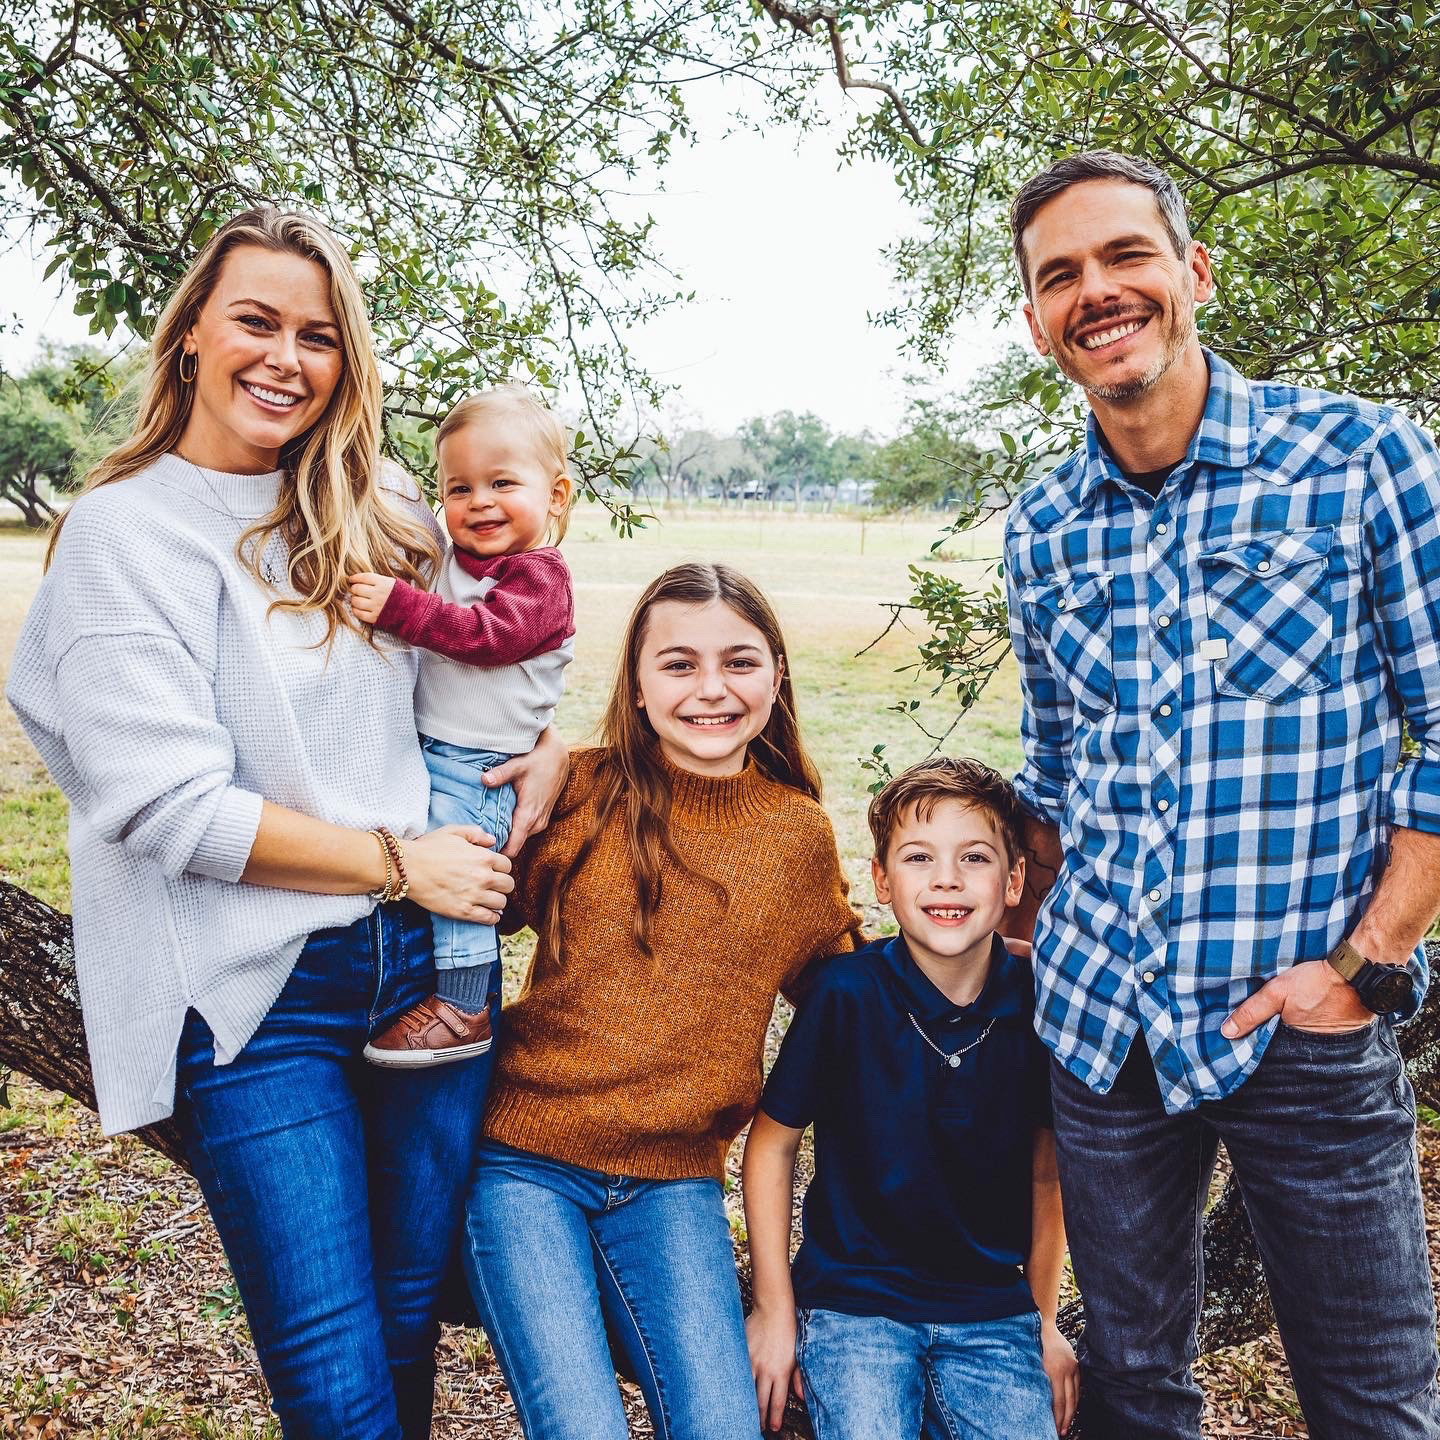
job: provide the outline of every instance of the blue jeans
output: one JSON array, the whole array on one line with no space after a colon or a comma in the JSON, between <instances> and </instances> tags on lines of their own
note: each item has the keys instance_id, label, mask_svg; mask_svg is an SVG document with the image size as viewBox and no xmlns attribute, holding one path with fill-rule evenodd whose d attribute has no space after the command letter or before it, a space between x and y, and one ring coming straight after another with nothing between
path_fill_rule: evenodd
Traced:
<instances>
[{"instance_id":1,"label":"blue jeans","mask_svg":"<svg viewBox=\"0 0 1440 1440\"><path fill-rule=\"evenodd\" d=\"M420 742L431 785L428 828L457 824L478 826L494 836L496 849L502 848L509 836L516 800L513 786L506 784L489 789L480 780L485 772L513 757L507 754L464 747L421 735ZM496 927L437 915L432 917L434 937L434 963L437 969L459 969L491 964L500 956Z\"/></svg>"},{"instance_id":2,"label":"blue jeans","mask_svg":"<svg viewBox=\"0 0 1440 1440\"><path fill-rule=\"evenodd\" d=\"M758 1440L759 1421L729 1230L719 1183L708 1179L645 1181L604 1174L487 1141L480 1148L467 1209L466 1267L476 1304L514 1399L527 1440L626 1440L629 1434L606 1332L607 1321L641 1384L657 1440Z\"/></svg>"},{"instance_id":3,"label":"blue jeans","mask_svg":"<svg viewBox=\"0 0 1440 1440\"><path fill-rule=\"evenodd\" d=\"M351 926L312 934L277 1001L231 1065L215 1066L211 1031L195 1010L187 1015L178 1056L177 1115L192 1165L230 1263L286 1440L419 1440L429 1434L440 1291L456 1262L463 1202L490 1073L489 1054L435 1069L377 1071L359 1056L368 1037L433 990L429 915L404 902L379 908Z\"/></svg>"},{"instance_id":4,"label":"blue jeans","mask_svg":"<svg viewBox=\"0 0 1440 1440\"><path fill-rule=\"evenodd\" d=\"M1414 1099L1389 1023L1381 1019L1358 1031L1319 1035L1279 1025L1254 1073L1231 1095L1174 1117L1163 1112L1143 1038L1138 1037L1111 1093L1099 1096L1057 1064L1051 1066L1057 1146L1072 1262L1084 1305L1082 1413L1087 1429L1115 1440L1199 1440L1203 1398L1191 1374L1203 1288L1202 1221L1218 1141L1223 1140L1251 1220L1295 1386L1313 1440L1433 1440L1440 1433L1435 1319L1416 1157Z\"/></svg>"},{"instance_id":5,"label":"blue jeans","mask_svg":"<svg viewBox=\"0 0 1440 1440\"><path fill-rule=\"evenodd\" d=\"M998 1440L1056 1440L1050 1385L1041 1363L1040 1318L1034 1311L996 1320L940 1324L902 1323L879 1317L857 1316L821 1309L802 1309L798 1316L797 1359L816 1440Z\"/></svg>"}]
</instances>

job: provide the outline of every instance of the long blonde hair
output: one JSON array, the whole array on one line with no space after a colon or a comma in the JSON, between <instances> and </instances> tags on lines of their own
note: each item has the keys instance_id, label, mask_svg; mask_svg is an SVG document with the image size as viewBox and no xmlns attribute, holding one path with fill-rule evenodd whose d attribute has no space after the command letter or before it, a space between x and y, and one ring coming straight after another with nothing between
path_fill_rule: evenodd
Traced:
<instances>
[{"instance_id":1,"label":"long blonde hair","mask_svg":"<svg viewBox=\"0 0 1440 1440\"><path fill-rule=\"evenodd\" d=\"M337 386L321 419L282 448L280 462L285 472L275 509L244 532L237 543L237 559L264 585L258 559L274 534L282 536L289 554L289 579L297 596L275 599L273 608L326 615L326 642L342 627L365 633L345 604L348 576L360 570L392 575L423 585L440 552L434 535L418 516L407 514L379 482L383 391L363 292L347 253L324 225L309 216L264 205L235 215L214 234L176 287L156 324L132 436L87 471L84 491L132 477L179 444L191 412L193 388L179 378L183 341L211 294L229 251L245 245L296 255L319 264L329 275L331 302L341 331L343 363ZM53 558L64 516L53 527L45 563Z\"/></svg>"},{"instance_id":2,"label":"long blonde hair","mask_svg":"<svg viewBox=\"0 0 1440 1440\"><path fill-rule=\"evenodd\" d=\"M692 562L674 566L654 579L638 599L622 638L614 683L600 727L605 750L590 795L577 796L559 818L595 796L594 819L572 861L552 885L542 935L555 955L561 954L562 904L571 880L581 870L613 813L622 806L638 898L632 930L639 950L650 956L652 919L661 902L663 861L710 885L728 902L721 883L693 871L678 853L670 831L671 783L660 758L659 744L646 712L637 706L641 653L651 611L665 601L700 607L718 601L761 633L782 676L766 726L750 743L748 753L762 773L819 801L822 779L800 736L791 676L779 621L763 592L746 575L723 563Z\"/></svg>"}]
</instances>

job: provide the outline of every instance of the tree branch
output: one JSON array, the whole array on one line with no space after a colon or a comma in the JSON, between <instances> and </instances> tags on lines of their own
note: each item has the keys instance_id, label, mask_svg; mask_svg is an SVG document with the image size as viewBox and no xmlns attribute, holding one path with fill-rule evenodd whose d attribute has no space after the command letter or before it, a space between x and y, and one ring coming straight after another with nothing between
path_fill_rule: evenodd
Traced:
<instances>
[{"instance_id":1,"label":"tree branch","mask_svg":"<svg viewBox=\"0 0 1440 1440\"><path fill-rule=\"evenodd\" d=\"M838 10L831 6L816 6L809 10L801 10L780 0L757 0L760 8L778 24L787 25L810 38L815 38L815 27L823 26L828 39L837 80L843 90L864 89L877 91L888 98L902 128L922 153L928 157L932 154L932 146L917 126L903 98L895 87L887 82L857 79L851 73L844 45Z\"/></svg>"}]
</instances>

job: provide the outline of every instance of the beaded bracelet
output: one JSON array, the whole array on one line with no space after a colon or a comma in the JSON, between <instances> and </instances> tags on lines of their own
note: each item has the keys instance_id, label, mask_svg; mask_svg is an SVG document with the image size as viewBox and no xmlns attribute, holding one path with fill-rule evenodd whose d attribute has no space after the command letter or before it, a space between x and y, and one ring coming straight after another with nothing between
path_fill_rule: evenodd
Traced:
<instances>
[{"instance_id":1,"label":"beaded bracelet","mask_svg":"<svg viewBox=\"0 0 1440 1440\"><path fill-rule=\"evenodd\" d=\"M404 862L404 852L394 834L383 824L367 832L378 840L385 857L386 871L385 882L380 889L370 892L372 897L384 904L406 898L409 890L409 881Z\"/></svg>"},{"instance_id":2,"label":"beaded bracelet","mask_svg":"<svg viewBox=\"0 0 1440 1440\"><path fill-rule=\"evenodd\" d=\"M389 851L397 874L397 883L393 892L388 898L396 901L405 899L409 893L410 883L404 861L404 850L395 836L386 826L377 827Z\"/></svg>"},{"instance_id":3,"label":"beaded bracelet","mask_svg":"<svg viewBox=\"0 0 1440 1440\"><path fill-rule=\"evenodd\" d=\"M369 892L369 897L383 903L389 899L394 881L394 874L390 848L381 829L376 828L366 832L376 839L380 846L385 866L385 878L380 887Z\"/></svg>"}]
</instances>

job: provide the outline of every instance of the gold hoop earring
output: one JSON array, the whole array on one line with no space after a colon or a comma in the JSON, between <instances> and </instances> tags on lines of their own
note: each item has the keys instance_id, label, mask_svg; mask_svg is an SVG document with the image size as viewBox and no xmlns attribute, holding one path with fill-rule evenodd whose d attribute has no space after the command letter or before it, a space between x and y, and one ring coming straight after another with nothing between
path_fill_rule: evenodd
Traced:
<instances>
[{"instance_id":1,"label":"gold hoop earring","mask_svg":"<svg viewBox=\"0 0 1440 1440\"><path fill-rule=\"evenodd\" d=\"M194 352L182 352L178 366L179 377L184 384L193 382L198 372L198 355ZM192 363L190 371L187 375L185 368L185 362L188 358Z\"/></svg>"}]
</instances>

